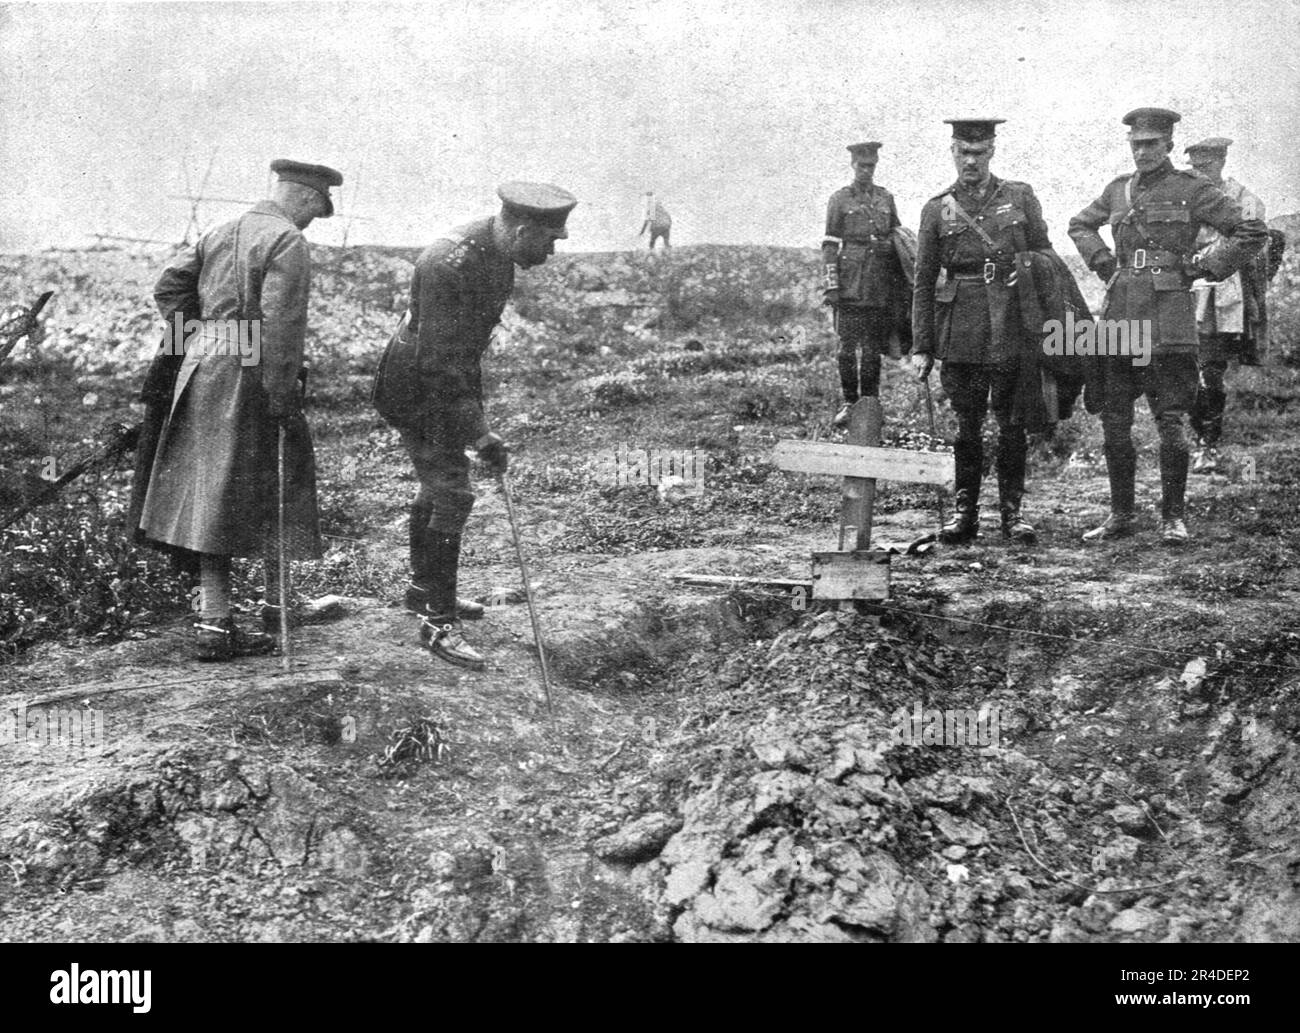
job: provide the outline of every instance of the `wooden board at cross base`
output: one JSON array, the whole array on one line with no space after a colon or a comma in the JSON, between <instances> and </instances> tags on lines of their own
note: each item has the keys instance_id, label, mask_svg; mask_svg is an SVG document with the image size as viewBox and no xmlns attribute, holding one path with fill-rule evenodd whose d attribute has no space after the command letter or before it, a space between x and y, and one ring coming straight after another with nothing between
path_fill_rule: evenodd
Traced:
<instances>
[{"instance_id":1,"label":"wooden board at cross base","mask_svg":"<svg viewBox=\"0 0 1300 1033\"><path fill-rule=\"evenodd\" d=\"M859 399L850 410L847 444L787 440L778 442L772 458L779 469L795 472L844 476L838 551L813 553L813 598L828 600L883 600L889 597L890 553L871 548L872 515L877 479L930 483L950 488L955 480L955 460L951 454L927 453L879 447L882 413L877 397Z\"/></svg>"},{"instance_id":2,"label":"wooden board at cross base","mask_svg":"<svg viewBox=\"0 0 1300 1033\"><path fill-rule=\"evenodd\" d=\"M868 549L842 552L813 552L812 557L812 599L817 600L837 601L854 600L882 601L889 598L890 588L891 552Z\"/></svg>"}]
</instances>

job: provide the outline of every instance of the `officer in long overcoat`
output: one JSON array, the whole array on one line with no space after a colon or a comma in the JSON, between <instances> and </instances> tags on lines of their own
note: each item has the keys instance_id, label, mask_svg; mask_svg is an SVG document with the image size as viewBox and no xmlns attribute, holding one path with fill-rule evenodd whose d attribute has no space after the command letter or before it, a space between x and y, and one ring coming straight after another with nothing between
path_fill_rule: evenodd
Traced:
<instances>
[{"instance_id":1,"label":"officer in long overcoat","mask_svg":"<svg viewBox=\"0 0 1300 1033\"><path fill-rule=\"evenodd\" d=\"M302 407L302 368L310 278L310 255L302 231L316 218L334 214L329 189L342 183L341 173L327 167L279 159L270 166L278 178L269 197L235 220L211 229L167 265L155 288L155 301L166 318L181 310L188 320L168 323L162 348L180 359L146 484L140 512L139 528L146 540L199 557L200 609L196 630L199 658L214 660L270 651L275 642L269 635L237 629L231 615L230 558L265 554L269 592L277 579L278 431L283 426L286 439L286 541L288 558L318 558L321 554L318 528L313 447ZM274 625L274 614L264 613L264 624Z\"/></svg>"}]
</instances>

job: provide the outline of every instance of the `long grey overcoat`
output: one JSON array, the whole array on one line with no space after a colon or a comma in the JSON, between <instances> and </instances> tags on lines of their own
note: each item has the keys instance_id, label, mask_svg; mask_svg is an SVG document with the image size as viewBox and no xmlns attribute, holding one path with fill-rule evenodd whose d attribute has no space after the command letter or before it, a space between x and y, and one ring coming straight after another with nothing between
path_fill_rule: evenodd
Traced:
<instances>
[{"instance_id":1,"label":"long grey overcoat","mask_svg":"<svg viewBox=\"0 0 1300 1033\"><path fill-rule=\"evenodd\" d=\"M310 256L305 238L278 205L264 200L238 219L212 229L165 268L155 290L155 300L165 317L197 292L203 323L203 335L189 334L148 479L139 525L146 540L193 552L236 556L261 555L265 536L276 529L278 425L268 412L268 396L293 389L302 366L310 275ZM286 538L290 559L320 557L313 445L305 419L300 413L286 422ZM258 320L255 346L252 323L239 330L215 320ZM197 335L215 343L196 348ZM167 339L180 337L170 327Z\"/></svg>"}]
</instances>

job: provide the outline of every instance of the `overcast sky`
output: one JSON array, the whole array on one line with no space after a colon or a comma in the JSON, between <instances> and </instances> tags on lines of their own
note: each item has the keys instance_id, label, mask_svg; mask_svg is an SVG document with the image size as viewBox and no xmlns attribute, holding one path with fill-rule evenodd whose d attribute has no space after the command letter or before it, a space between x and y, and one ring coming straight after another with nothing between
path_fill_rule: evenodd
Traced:
<instances>
[{"instance_id":1,"label":"overcast sky","mask_svg":"<svg viewBox=\"0 0 1300 1033\"><path fill-rule=\"evenodd\" d=\"M644 191L654 189L674 217L674 242L816 244L829 192L849 180L845 144L864 137L884 140L877 180L895 193L903 220L915 227L922 203L953 180L944 118L978 113L1004 117L993 171L1034 185L1058 246L1067 246L1066 220L1130 165L1121 115L1147 103L1181 110L1175 150L1208 135L1234 137L1227 170L1263 197L1270 216L1299 209L1300 5L1292 1L955 0L919 3L698 0L463 0L425 4L309 3L8 4L0 11L0 251L86 242L94 232L179 239L190 216L187 202L168 197L197 188L215 152L206 194L257 200L267 188L267 163L280 156L334 165L346 175L340 212L367 217L350 225L349 241L420 245L451 224L491 210L496 183L507 178L551 179L579 195L567 250L620 249L634 245ZM338 244L345 219L314 223L309 238ZM241 205L208 203L198 213L205 224L238 214Z\"/></svg>"}]
</instances>

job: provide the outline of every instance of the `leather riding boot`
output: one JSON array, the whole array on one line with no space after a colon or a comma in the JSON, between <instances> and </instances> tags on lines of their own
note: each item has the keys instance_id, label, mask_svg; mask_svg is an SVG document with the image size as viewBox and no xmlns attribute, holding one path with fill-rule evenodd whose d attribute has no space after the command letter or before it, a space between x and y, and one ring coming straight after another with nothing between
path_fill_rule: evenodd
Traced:
<instances>
[{"instance_id":1,"label":"leather riding boot","mask_svg":"<svg viewBox=\"0 0 1300 1033\"><path fill-rule=\"evenodd\" d=\"M1024 454L1007 454L1007 450L1000 449L999 456L998 486L1002 537L1020 544L1034 544L1037 539L1036 530L1021 516L1021 504L1024 482Z\"/></svg>"},{"instance_id":2,"label":"leather riding boot","mask_svg":"<svg viewBox=\"0 0 1300 1033\"><path fill-rule=\"evenodd\" d=\"M405 607L412 612L423 616L431 612L429 608L430 590L413 584L408 584L405 596ZM478 620L486 617L486 607L479 602L457 596L455 601L457 618L463 620Z\"/></svg>"},{"instance_id":3,"label":"leather riding boot","mask_svg":"<svg viewBox=\"0 0 1300 1033\"><path fill-rule=\"evenodd\" d=\"M1161 441L1159 455L1162 491L1161 521L1182 520L1184 516L1185 495L1189 464L1189 448L1180 416L1162 416L1157 423Z\"/></svg>"},{"instance_id":4,"label":"leather riding boot","mask_svg":"<svg viewBox=\"0 0 1300 1033\"><path fill-rule=\"evenodd\" d=\"M447 563L446 555L437 553L431 546L437 535L427 527L433 507L416 503L411 506L410 523L410 553L411 579L405 594L405 607L412 612L423 615L432 614L431 601L437 597L438 590L435 586L437 565ZM485 616L485 607L471 600L455 598L455 615L461 619L478 620ZM453 571L458 563L460 536L454 537L454 550L450 549L450 536L444 536L452 556Z\"/></svg>"},{"instance_id":5,"label":"leather riding boot","mask_svg":"<svg viewBox=\"0 0 1300 1033\"><path fill-rule=\"evenodd\" d=\"M431 593L429 589L410 583L405 592L405 607L412 612L422 616L430 614L429 602ZM455 602L457 618L463 620L478 620L486 617L486 608L483 604L457 596Z\"/></svg>"},{"instance_id":6,"label":"leather riding boot","mask_svg":"<svg viewBox=\"0 0 1300 1033\"><path fill-rule=\"evenodd\" d=\"M407 609L420 613L424 612L431 580L430 558L428 544L430 535L428 524L433 508L425 503L418 501L411 505L409 520L409 554L411 574L405 602Z\"/></svg>"},{"instance_id":7,"label":"leather riding boot","mask_svg":"<svg viewBox=\"0 0 1300 1033\"><path fill-rule=\"evenodd\" d=\"M962 425L954 448L956 492L954 514L940 529L939 542L946 544L959 544L972 540L978 536L979 513L978 506L982 475L982 443L978 435L978 426Z\"/></svg>"},{"instance_id":8,"label":"leather riding boot","mask_svg":"<svg viewBox=\"0 0 1300 1033\"><path fill-rule=\"evenodd\" d=\"M415 585L417 592L422 596L423 606L418 612L440 624L455 620L456 593L460 544L460 536L431 531L425 538L425 552L422 571L424 578L423 583Z\"/></svg>"},{"instance_id":9,"label":"leather riding boot","mask_svg":"<svg viewBox=\"0 0 1300 1033\"><path fill-rule=\"evenodd\" d=\"M1004 495L1000 499L1001 528L1003 537L1019 544L1034 544L1037 539L1036 529L1021 516L1021 499L1018 494Z\"/></svg>"},{"instance_id":10,"label":"leather riding boot","mask_svg":"<svg viewBox=\"0 0 1300 1033\"><path fill-rule=\"evenodd\" d=\"M960 544L973 540L978 536L979 512L976 502L978 489L973 492L969 489L963 488L956 493L954 514L942 528L939 534L939 541L945 544Z\"/></svg>"},{"instance_id":11,"label":"leather riding boot","mask_svg":"<svg viewBox=\"0 0 1300 1033\"><path fill-rule=\"evenodd\" d=\"M1161 439L1160 460L1162 495L1161 523L1160 528L1162 543L1173 545L1181 545L1189 540L1190 536L1184 522L1186 481L1188 477L1189 459L1189 449L1180 418L1163 418L1158 423Z\"/></svg>"},{"instance_id":12,"label":"leather riding boot","mask_svg":"<svg viewBox=\"0 0 1300 1033\"><path fill-rule=\"evenodd\" d=\"M983 473L983 451L979 428L960 428L954 448L955 472L955 489L959 495L964 489L970 497L972 505L977 505Z\"/></svg>"},{"instance_id":13,"label":"leather riding boot","mask_svg":"<svg viewBox=\"0 0 1300 1033\"><path fill-rule=\"evenodd\" d=\"M459 600L455 597L461 536L431 530L426 537L425 570L427 574L420 632L421 642L432 654L459 666L475 670L484 670L485 659L464 640L458 618Z\"/></svg>"},{"instance_id":14,"label":"leather riding boot","mask_svg":"<svg viewBox=\"0 0 1300 1033\"><path fill-rule=\"evenodd\" d=\"M1103 524L1083 534L1083 541L1095 541L1110 540L1133 535L1135 528L1135 491L1136 453L1130 441L1127 445L1107 446L1105 452L1110 490L1110 513Z\"/></svg>"}]
</instances>

